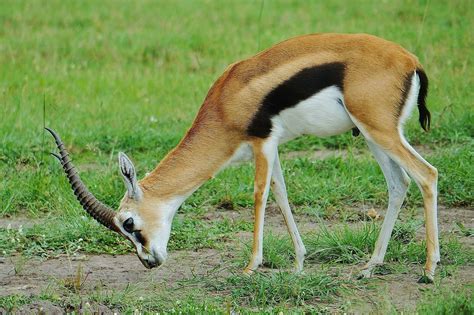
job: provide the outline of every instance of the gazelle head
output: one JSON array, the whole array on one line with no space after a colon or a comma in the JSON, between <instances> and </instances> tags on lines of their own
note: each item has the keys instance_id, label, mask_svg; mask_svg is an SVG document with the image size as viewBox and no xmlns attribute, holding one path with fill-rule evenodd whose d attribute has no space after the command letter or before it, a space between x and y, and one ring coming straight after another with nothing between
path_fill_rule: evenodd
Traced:
<instances>
[{"instance_id":1,"label":"gazelle head","mask_svg":"<svg viewBox=\"0 0 474 315\"><path fill-rule=\"evenodd\" d=\"M119 167L127 190L120 204L118 213L98 200L87 188L80 178L75 167L72 163L67 151L59 136L52 129L46 128L55 139L60 155L52 153L62 164L75 195L83 207L93 218L106 227L125 236L134 244L139 259L146 268L151 268L161 265L167 257L167 244L170 236L172 219L180 203L173 202L163 202L154 197L152 192L142 187L137 180L135 168L130 159L123 153L119 152Z\"/></svg>"},{"instance_id":2,"label":"gazelle head","mask_svg":"<svg viewBox=\"0 0 474 315\"><path fill-rule=\"evenodd\" d=\"M167 257L167 245L171 231L171 224L177 207L173 207L166 203L157 199L150 191L141 186L137 180L135 168L132 162L124 153L119 152L119 167L127 190L120 204L118 212L114 218L114 223L126 237L130 239L136 248L137 254L141 261L147 268L151 268L161 265Z\"/></svg>"}]
</instances>

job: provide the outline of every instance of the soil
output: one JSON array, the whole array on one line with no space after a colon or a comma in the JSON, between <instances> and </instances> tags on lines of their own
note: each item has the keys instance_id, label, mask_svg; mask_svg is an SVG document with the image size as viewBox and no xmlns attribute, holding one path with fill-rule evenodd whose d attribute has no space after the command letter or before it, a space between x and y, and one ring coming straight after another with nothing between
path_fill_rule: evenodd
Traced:
<instances>
[{"instance_id":1,"label":"soil","mask_svg":"<svg viewBox=\"0 0 474 315\"><path fill-rule=\"evenodd\" d=\"M197 276L203 276L216 273L216 268L229 265L237 248L243 244L249 243L252 236L250 232L240 232L237 238L238 242L228 243L221 249L207 249L170 252L168 261L163 266L150 270L145 269L135 255L88 255L66 256L45 260L35 258L25 261L24 257L17 256L0 258L0 296L16 294L37 295L49 288L60 288L73 291L92 292L98 289L105 290L125 289L131 283L145 288L161 286L170 289L179 286L180 281L185 281ZM413 310L426 285L416 284L422 266L408 266L408 271L403 274L398 273L379 276L369 280L375 289L366 289L359 291L356 297L352 296L344 297L344 301L337 301L328 308L337 311L339 305L350 303L350 309L357 313L364 313L376 310L381 304L386 303L397 309ZM455 222L459 222L468 228L474 228L474 209L451 208L439 207L440 232L445 233L455 231L460 240L469 246L473 246L473 236L469 237L457 232ZM266 217L265 229L276 234L286 233L286 228L279 212L275 205L269 205ZM443 279L444 283L451 283L454 287L464 283L474 283L474 266L460 266L452 276ZM42 311L47 314L54 314L62 311L59 307L47 301L39 301L24 306L17 310L20 314ZM252 220L252 210L244 209L240 211L232 210L210 211L205 219L228 217ZM297 223L303 235L317 229L320 224L316 218L306 215L296 215ZM93 305L85 304L76 309L67 309L65 311L111 313L115 313L102 304ZM361 266L340 265L336 267L342 271L345 277L355 277ZM0 226L26 226L31 223L25 219L1 219ZM305 267L308 272L319 267L308 262ZM324 221L325 226L337 225L338 221ZM222 278L231 271L220 269ZM383 210L377 210L383 217Z\"/></svg>"},{"instance_id":2,"label":"soil","mask_svg":"<svg viewBox=\"0 0 474 315\"><path fill-rule=\"evenodd\" d=\"M6 228L19 229L20 227L27 228L32 227L33 225L41 223L42 220L22 217L17 217L13 218L0 218L0 228Z\"/></svg>"}]
</instances>

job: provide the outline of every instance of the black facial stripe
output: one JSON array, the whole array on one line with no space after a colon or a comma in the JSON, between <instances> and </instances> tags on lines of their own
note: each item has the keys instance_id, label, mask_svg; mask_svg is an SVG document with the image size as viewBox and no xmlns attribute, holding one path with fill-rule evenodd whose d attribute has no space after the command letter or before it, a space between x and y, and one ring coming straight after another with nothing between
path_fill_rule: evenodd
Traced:
<instances>
[{"instance_id":1,"label":"black facial stripe","mask_svg":"<svg viewBox=\"0 0 474 315\"><path fill-rule=\"evenodd\" d=\"M141 243L144 247L146 244L146 240L143 236L140 231L137 231L133 232L133 234L139 243Z\"/></svg>"},{"instance_id":2,"label":"black facial stripe","mask_svg":"<svg viewBox=\"0 0 474 315\"><path fill-rule=\"evenodd\" d=\"M325 88L335 85L343 91L343 84L345 65L340 62L334 62L306 68L302 70L290 78L279 85L265 96L260 107L247 128L247 135L263 138L269 137L272 127L271 118L279 113L283 110L294 106Z\"/></svg>"}]
</instances>

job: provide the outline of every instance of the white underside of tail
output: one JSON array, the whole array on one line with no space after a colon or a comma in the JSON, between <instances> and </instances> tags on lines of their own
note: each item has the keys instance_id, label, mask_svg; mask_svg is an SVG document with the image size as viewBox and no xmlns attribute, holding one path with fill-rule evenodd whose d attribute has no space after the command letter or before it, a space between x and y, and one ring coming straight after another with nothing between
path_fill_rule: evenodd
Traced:
<instances>
[{"instance_id":1,"label":"white underside of tail","mask_svg":"<svg viewBox=\"0 0 474 315\"><path fill-rule=\"evenodd\" d=\"M403 106L399 122L399 129L401 130L403 126L404 122L405 123L412 113L414 108L417 103L417 100L420 87L420 81L418 76L415 71L412 77L412 81L411 83L410 90L407 94L407 98L404 105Z\"/></svg>"}]
</instances>

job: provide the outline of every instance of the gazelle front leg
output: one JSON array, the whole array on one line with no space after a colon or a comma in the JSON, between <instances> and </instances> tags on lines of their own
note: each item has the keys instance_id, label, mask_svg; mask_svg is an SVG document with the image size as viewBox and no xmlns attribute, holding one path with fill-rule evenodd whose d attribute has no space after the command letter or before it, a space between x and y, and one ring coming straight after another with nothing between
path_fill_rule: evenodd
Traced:
<instances>
[{"instance_id":1,"label":"gazelle front leg","mask_svg":"<svg viewBox=\"0 0 474 315\"><path fill-rule=\"evenodd\" d=\"M292 214L288 200L286 188L280 163L278 155L278 151L275 154L275 159L273 167L271 186L275 199L281 211L283 216L295 249L295 271L298 272L302 271L303 267L303 263L306 250L298 230Z\"/></svg>"},{"instance_id":2,"label":"gazelle front leg","mask_svg":"<svg viewBox=\"0 0 474 315\"><path fill-rule=\"evenodd\" d=\"M245 268L244 273L249 274L253 273L263 261L263 234L264 216L266 204L269 192L270 183L270 179L277 149L277 142L270 138L271 139L259 140L252 142L255 160L254 204L255 212L252 255L248 266Z\"/></svg>"}]
</instances>

